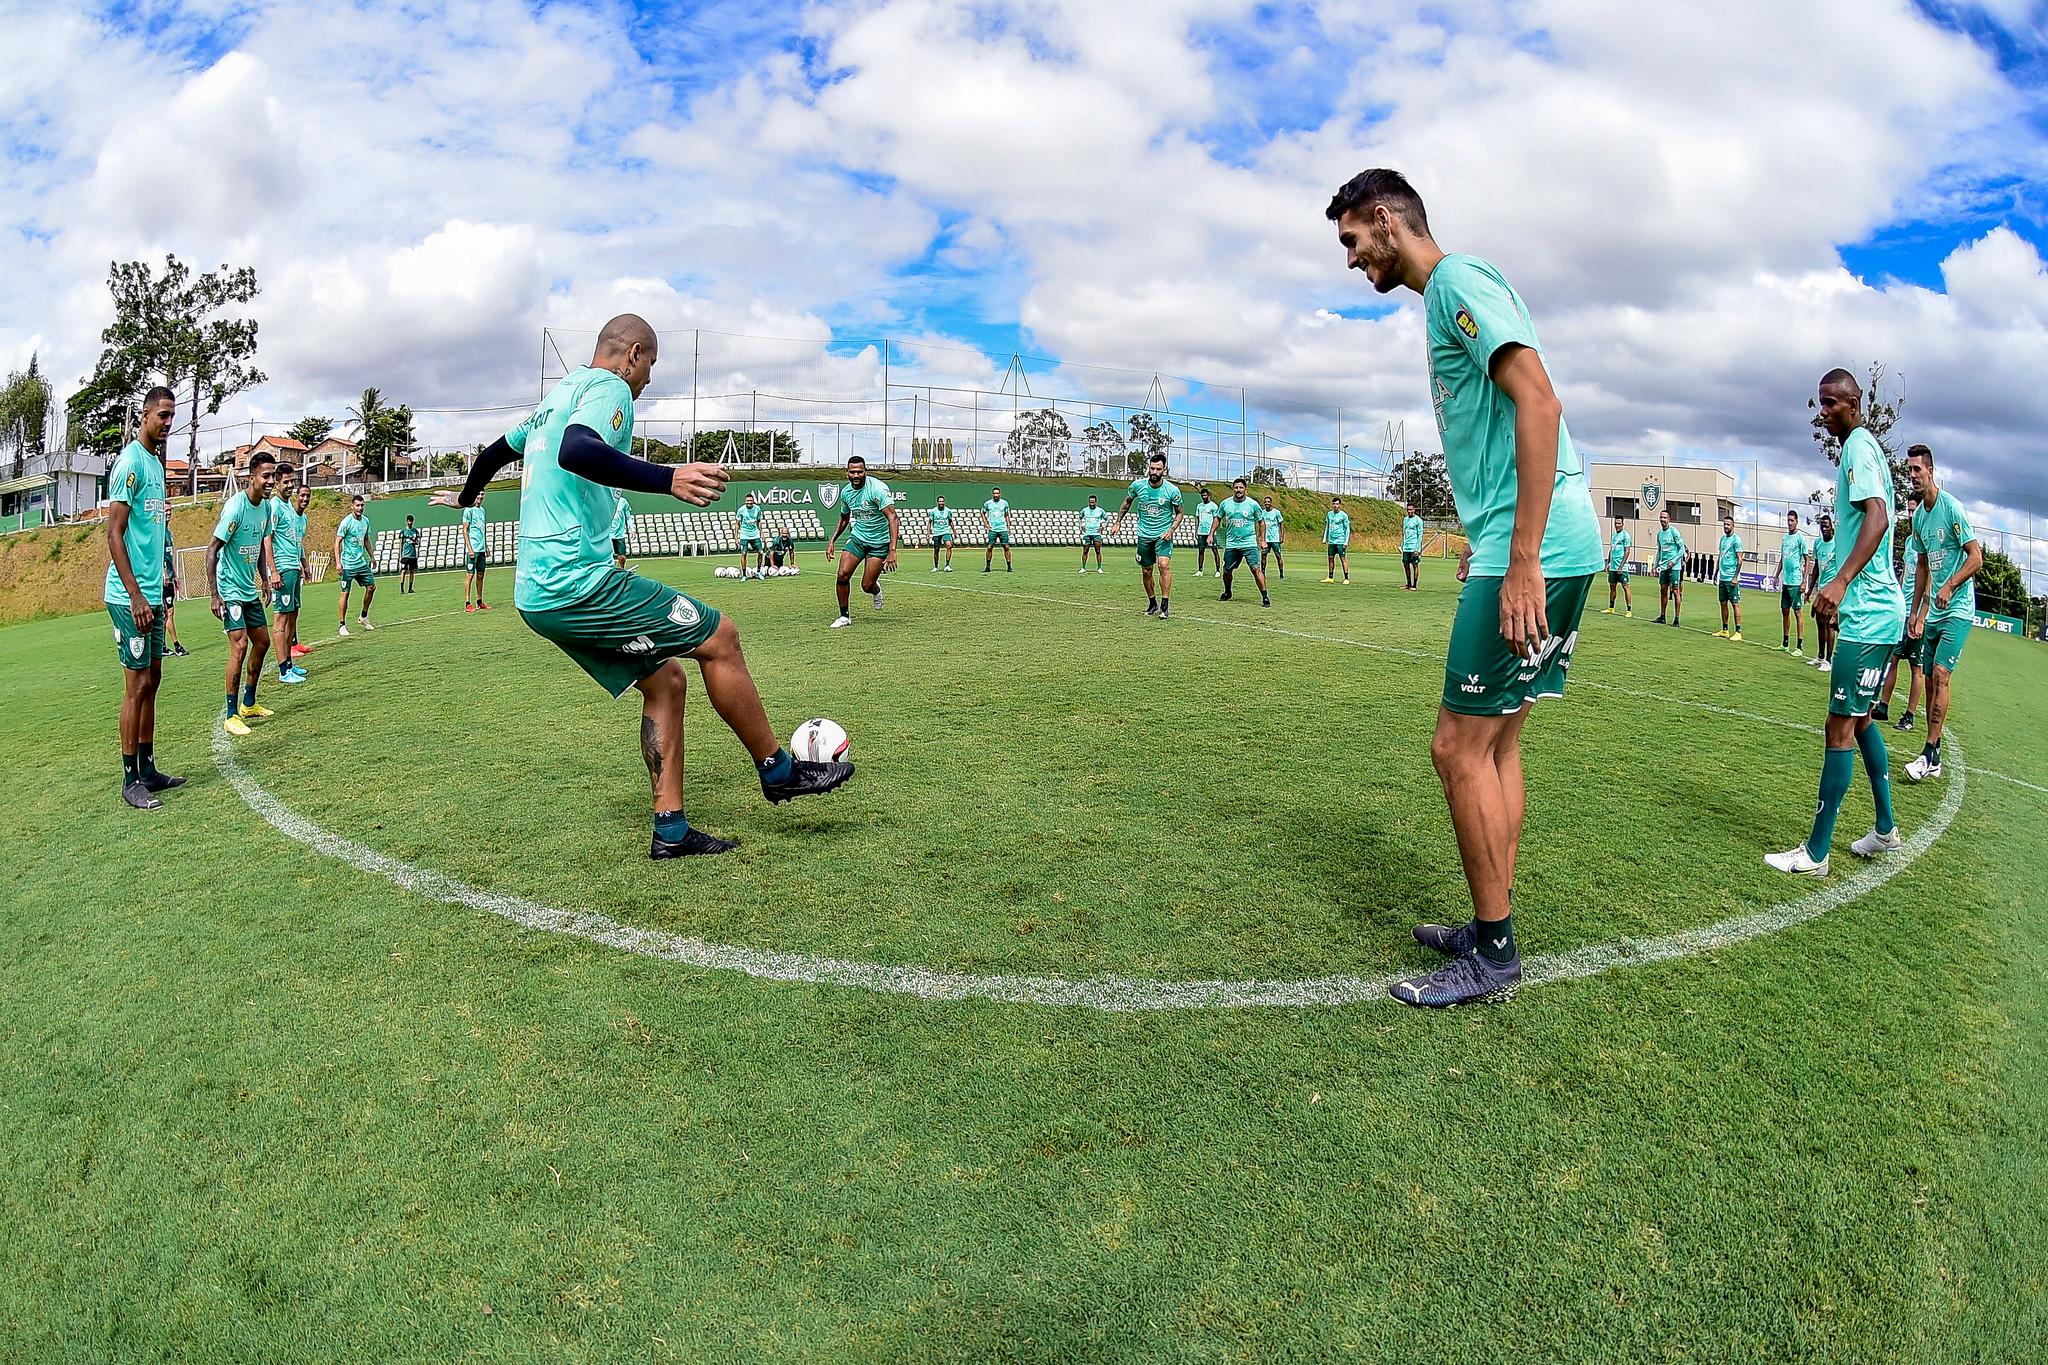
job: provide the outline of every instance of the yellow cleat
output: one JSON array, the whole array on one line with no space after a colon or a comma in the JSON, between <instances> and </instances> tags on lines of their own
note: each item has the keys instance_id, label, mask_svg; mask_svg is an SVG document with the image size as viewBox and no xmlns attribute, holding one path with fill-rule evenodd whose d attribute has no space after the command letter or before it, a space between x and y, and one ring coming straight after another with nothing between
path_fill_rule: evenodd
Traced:
<instances>
[{"instance_id":1,"label":"yellow cleat","mask_svg":"<svg viewBox=\"0 0 2048 1365\"><path fill-rule=\"evenodd\" d=\"M243 704L238 707L238 716L245 718L266 718L275 715L272 711L258 704Z\"/></svg>"},{"instance_id":2,"label":"yellow cleat","mask_svg":"<svg viewBox=\"0 0 2048 1365\"><path fill-rule=\"evenodd\" d=\"M1714 632L1714 637L1725 639L1729 638L1729 632L1725 629Z\"/></svg>"},{"instance_id":3,"label":"yellow cleat","mask_svg":"<svg viewBox=\"0 0 2048 1365\"><path fill-rule=\"evenodd\" d=\"M1610 607L1602 610L1601 614L1606 615L1613 615L1617 613L1614 608L1610 606Z\"/></svg>"},{"instance_id":4,"label":"yellow cleat","mask_svg":"<svg viewBox=\"0 0 2048 1365\"><path fill-rule=\"evenodd\" d=\"M1633 619L1633 612L1631 608L1624 613L1626 619Z\"/></svg>"},{"instance_id":5,"label":"yellow cleat","mask_svg":"<svg viewBox=\"0 0 2048 1365\"><path fill-rule=\"evenodd\" d=\"M252 733L249 727L237 716L228 716L223 723L223 729L232 736L247 736Z\"/></svg>"},{"instance_id":6,"label":"yellow cleat","mask_svg":"<svg viewBox=\"0 0 2048 1365\"><path fill-rule=\"evenodd\" d=\"M1320 581L1324 584L1333 584L1336 580L1332 577L1326 577Z\"/></svg>"},{"instance_id":7,"label":"yellow cleat","mask_svg":"<svg viewBox=\"0 0 2048 1365\"><path fill-rule=\"evenodd\" d=\"M1744 638L1739 630L1732 633L1729 638L1735 642L1740 642Z\"/></svg>"}]
</instances>

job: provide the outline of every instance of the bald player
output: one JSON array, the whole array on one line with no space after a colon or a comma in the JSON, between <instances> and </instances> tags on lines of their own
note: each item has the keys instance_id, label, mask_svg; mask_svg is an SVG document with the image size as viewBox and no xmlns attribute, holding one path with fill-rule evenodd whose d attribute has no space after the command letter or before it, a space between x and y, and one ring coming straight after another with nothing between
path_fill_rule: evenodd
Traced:
<instances>
[{"instance_id":1,"label":"bald player","mask_svg":"<svg viewBox=\"0 0 2048 1365\"><path fill-rule=\"evenodd\" d=\"M852 764L798 761L778 742L743 656L736 626L712 607L612 563L610 539L614 489L670 496L700 508L716 500L725 485L725 471L713 463L660 466L630 456L633 400L646 388L658 355L658 339L645 321L629 313L612 319L600 333L591 362L560 379L535 413L477 456L462 492L434 494L434 506L474 506L491 478L516 459L525 462L514 602L527 626L556 645L615 699L631 688L642 693L641 748L652 786L654 828L648 856L657 859L723 853L736 845L691 827L684 812L684 725L686 678L680 659L696 662L712 706L753 758L763 793L772 803L830 791L854 775Z\"/></svg>"}]
</instances>

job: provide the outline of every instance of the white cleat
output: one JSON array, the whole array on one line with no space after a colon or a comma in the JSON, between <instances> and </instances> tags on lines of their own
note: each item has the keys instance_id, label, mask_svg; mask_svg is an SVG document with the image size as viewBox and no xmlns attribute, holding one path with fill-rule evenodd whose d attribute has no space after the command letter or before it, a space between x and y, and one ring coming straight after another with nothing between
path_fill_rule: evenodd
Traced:
<instances>
[{"instance_id":1,"label":"white cleat","mask_svg":"<svg viewBox=\"0 0 2048 1365\"><path fill-rule=\"evenodd\" d=\"M365 631L373 631L376 627L365 618L359 619L359 627Z\"/></svg>"},{"instance_id":2,"label":"white cleat","mask_svg":"<svg viewBox=\"0 0 2048 1365\"><path fill-rule=\"evenodd\" d=\"M1085 575L1088 571L1084 565L1083 567L1078 570L1079 573Z\"/></svg>"},{"instance_id":3,"label":"white cleat","mask_svg":"<svg viewBox=\"0 0 2048 1365\"><path fill-rule=\"evenodd\" d=\"M878 590L871 594L872 608L878 611L882 608L884 599L882 591Z\"/></svg>"},{"instance_id":4,"label":"white cleat","mask_svg":"<svg viewBox=\"0 0 2048 1365\"><path fill-rule=\"evenodd\" d=\"M950 574L955 570L951 564L948 564L944 567L943 572Z\"/></svg>"},{"instance_id":5,"label":"white cleat","mask_svg":"<svg viewBox=\"0 0 2048 1365\"><path fill-rule=\"evenodd\" d=\"M939 566L934 565L930 570L930 572L935 573L941 572Z\"/></svg>"},{"instance_id":6,"label":"white cleat","mask_svg":"<svg viewBox=\"0 0 2048 1365\"><path fill-rule=\"evenodd\" d=\"M1100 567L1099 567L1094 571L1099 575L1103 574L1104 570Z\"/></svg>"},{"instance_id":7,"label":"white cleat","mask_svg":"<svg viewBox=\"0 0 2048 1365\"><path fill-rule=\"evenodd\" d=\"M841 615L834 620L831 624L831 628L836 629L849 626L853 623L852 618L848 615Z\"/></svg>"},{"instance_id":8,"label":"white cleat","mask_svg":"<svg viewBox=\"0 0 2048 1365\"><path fill-rule=\"evenodd\" d=\"M1942 767L1939 761L1930 763L1923 752L1907 764L1904 771L1910 781L1917 783L1942 776Z\"/></svg>"},{"instance_id":9,"label":"white cleat","mask_svg":"<svg viewBox=\"0 0 2048 1365\"><path fill-rule=\"evenodd\" d=\"M1829 859L1814 861L1803 844L1784 853L1766 854L1764 860L1769 867L1784 873L1825 878L1829 871Z\"/></svg>"},{"instance_id":10,"label":"white cleat","mask_svg":"<svg viewBox=\"0 0 2048 1365\"><path fill-rule=\"evenodd\" d=\"M338 635L342 637L348 637L350 633L344 622L338 628Z\"/></svg>"},{"instance_id":11,"label":"white cleat","mask_svg":"<svg viewBox=\"0 0 2048 1365\"><path fill-rule=\"evenodd\" d=\"M1899 851L1904 841L1896 828L1888 834L1881 833L1874 829L1851 844L1851 851L1858 856L1868 859L1884 853Z\"/></svg>"}]
</instances>

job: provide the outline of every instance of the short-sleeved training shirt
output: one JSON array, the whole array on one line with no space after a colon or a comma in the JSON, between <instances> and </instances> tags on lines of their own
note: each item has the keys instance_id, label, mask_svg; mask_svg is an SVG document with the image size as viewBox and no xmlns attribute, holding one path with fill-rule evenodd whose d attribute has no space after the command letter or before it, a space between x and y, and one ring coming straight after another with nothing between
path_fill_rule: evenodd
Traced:
<instances>
[{"instance_id":1,"label":"short-sleeved training shirt","mask_svg":"<svg viewBox=\"0 0 2048 1365\"><path fill-rule=\"evenodd\" d=\"M1946 489L1938 491L1934 504L1916 506L1912 513L1912 529L1906 553L1917 571L1917 556L1924 551L1929 562L1929 622L1959 620L1967 623L1975 619L1975 578L1958 587L1945 610L1934 605L1934 597L1965 562L1967 545L1977 539L1963 507Z\"/></svg>"},{"instance_id":2,"label":"short-sleeved training shirt","mask_svg":"<svg viewBox=\"0 0 2048 1365\"><path fill-rule=\"evenodd\" d=\"M337 524L337 536L341 544L341 566L344 571L366 568L368 564L367 542L370 528L367 517L352 513Z\"/></svg>"},{"instance_id":3,"label":"short-sleeved training shirt","mask_svg":"<svg viewBox=\"0 0 2048 1365\"><path fill-rule=\"evenodd\" d=\"M1234 495L1223 500L1220 506L1224 531L1224 547L1230 549L1248 549L1257 547L1257 527L1263 519L1263 512L1258 503L1247 496L1241 498Z\"/></svg>"},{"instance_id":4,"label":"short-sleeved training shirt","mask_svg":"<svg viewBox=\"0 0 2048 1365\"><path fill-rule=\"evenodd\" d=\"M1858 540L1865 518L1862 502L1879 499L1884 526L1889 529L1895 520L1892 474L1881 447L1867 429L1859 427L1843 442L1835 495L1836 542L1843 548L1837 552L1845 557ZM1903 633L1905 614L1903 596L1893 566L1892 554L1881 548L1847 586L1839 612L1840 637L1853 643L1884 644L1896 642Z\"/></svg>"},{"instance_id":5,"label":"short-sleeved training shirt","mask_svg":"<svg viewBox=\"0 0 2048 1365\"><path fill-rule=\"evenodd\" d=\"M534 413L504 438L522 456L519 544L515 582L515 606L528 611L568 608L588 598L613 569L609 530L614 511L614 490L563 469L558 456L568 426L585 425L621 454L629 453L633 429L633 398L627 383L615 373L586 366L573 370L557 383Z\"/></svg>"},{"instance_id":6,"label":"short-sleeved training shirt","mask_svg":"<svg viewBox=\"0 0 2048 1365\"><path fill-rule=\"evenodd\" d=\"M274 564L279 571L303 569L303 539L310 513L295 512L289 503L279 499L273 499L272 528L271 532Z\"/></svg>"},{"instance_id":7,"label":"short-sleeved training shirt","mask_svg":"<svg viewBox=\"0 0 2048 1365\"><path fill-rule=\"evenodd\" d=\"M1347 512L1340 510L1333 510L1325 514L1325 538L1328 545L1347 545L1351 534L1351 520Z\"/></svg>"},{"instance_id":8,"label":"short-sleeved training shirt","mask_svg":"<svg viewBox=\"0 0 2048 1365\"><path fill-rule=\"evenodd\" d=\"M1169 480L1163 480L1155 489L1147 476L1132 479L1127 492L1137 512L1139 537L1157 540L1169 534L1174 518L1182 511L1183 501L1181 491Z\"/></svg>"},{"instance_id":9,"label":"short-sleeved training shirt","mask_svg":"<svg viewBox=\"0 0 2048 1365\"><path fill-rule=\"evenodd\" d=\"M872 476L867 476L860 490L855 490L850 480L842 484L838 497L842 511L851 518L850 535L869 547L886 547L890 542L888 511L894 507L894 495L884 482Z\"/></svg>"},{"instance_id":10,"label":"short-sleeved training shirt","mask_svg":"<svg viewBox=\"0 0 2048 1365\"><path fill-rule=\"evenodd\" d=\"M1626 528L1612 532L1606 565L1610 571L1619 572L1626 567L1628 553L1632 547L1632 535Z\"/></svg>"},{"instance_id":11,"label":"short-sleeved training shirt","mask_svg":"<svg viewBox=\"0 0 2048 1365\"><path fill-rule=\"evenodd\" d=\"M259 600L257 580L263 541L271 535L271 515L268 498L261 504L252 502L245 492L238 491L223 507L212 536L223 545L216 562L216 590L224 601L242 602Z\"/></svg>"},{"instance_id":12,"label":"short-sleeved training shirt","mask_svg":"<svg viewBox=\"0 0 2048 1365\"><path fill-rule=\"evenodd\" d=\"M108 501L128 504L129 514L123 540L137 587L152 606L162 605L165 587L165 565L168 552L168 520L163 463L139 441L132 441L125 447L108 476ZM110 560L102 598L107 604L133 607L124 582Z\"/></svg>"}]
</instances>

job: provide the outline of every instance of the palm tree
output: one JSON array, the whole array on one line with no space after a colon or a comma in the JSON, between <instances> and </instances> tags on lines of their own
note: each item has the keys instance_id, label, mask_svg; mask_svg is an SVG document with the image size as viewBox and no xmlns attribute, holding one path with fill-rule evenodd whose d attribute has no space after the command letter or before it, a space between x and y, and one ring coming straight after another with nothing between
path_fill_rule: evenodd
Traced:
<instances>
[{"instance_id":1,"label":"palm tree","mask_svg":"<svg viewBox=\"0 0 2048 1365\"><path fill-rule=\"evenodd\" d=\"M348 410L349 425L357 434L356 455L360 471L368 468L373 457L381 457L389 430L388 419L391 409L382 399L379 389L371 387L364 390L357 405ZM342 475L346 484L346 457L344 457Z\"/></svg>"}]
</instances>

